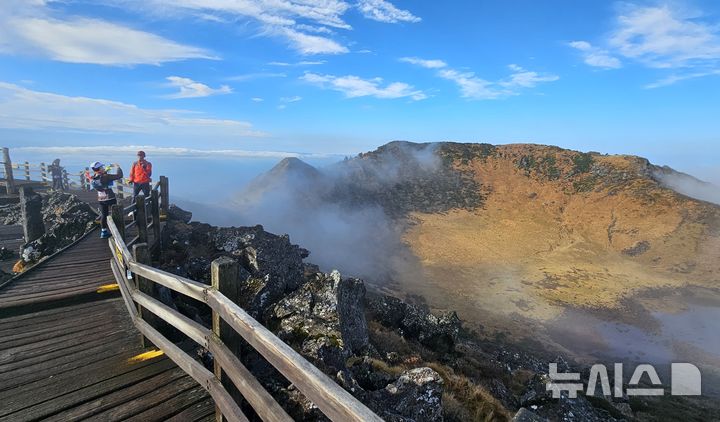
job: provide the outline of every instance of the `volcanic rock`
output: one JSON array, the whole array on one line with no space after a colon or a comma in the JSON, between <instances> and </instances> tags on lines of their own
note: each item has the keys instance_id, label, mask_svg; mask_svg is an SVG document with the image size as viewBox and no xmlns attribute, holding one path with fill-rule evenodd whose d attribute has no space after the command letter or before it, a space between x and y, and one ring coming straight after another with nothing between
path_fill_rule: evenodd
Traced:
<instances>
[{"instance_id":1,"label":"volcanic rock","mask_svg":"<svg viewBox=\"0 0 720 422\"><path fill-rule=\"evenodd\" d=\"M277 335L291 344L297 345L304 355L335 372L345 368L345 360L351 355L365 349L368 344L368 335L364 312L365 287L361 280L344 278L336 271L328 275L320 273L316 274L306 283L280 301L274 308L273 318L279 329Z\"/></svg>"},{"instance_id":2,"label":"volcanic rock","mask_svg":"<svg viewBox=\"0 0 720 422\"><path fill-rule=\"evenodd\" d=\"M461 321L455 312L448 312L436 315L419 306L406 303L394 297L379 295L368 295L367 306L372 319L376 320L388 328L398 329L401 335L408 338L417 340L422 344L437 352L446 353L453 351L461 325Z\"/></svg>"},{"instance_id":3,"label":"volcanic rock","mask_svg":"<svg viewBox=\"0 0 720 422\"><path fill-rule=\"evenodd\" d=\"M371 393L371 405L379 415L387 421L398 422L419 422L423 421L434 422L443 420L443 410L441 401L443 389L443 380L437 372L427 367L422 367L403 372L396 382L387 385L385 389Z\"/></svg>"}]
</instances>

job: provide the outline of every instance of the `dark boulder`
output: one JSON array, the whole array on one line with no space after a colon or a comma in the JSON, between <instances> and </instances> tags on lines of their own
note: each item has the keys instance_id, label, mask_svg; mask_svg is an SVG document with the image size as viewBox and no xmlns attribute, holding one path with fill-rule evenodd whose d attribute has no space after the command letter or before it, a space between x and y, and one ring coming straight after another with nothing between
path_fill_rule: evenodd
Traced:
<instances>
[{"instance_id":1,"label":"dark boulder","mask_svg":"<svg viewBox=\"0 0 720 422\"><path fill-rule=\"evenodd\" d=\"M370 405L385 421L402 422L417 422L430 421L434 422L443 420L442 394L443 390L443 381L440 375L429 367L422 367L403 372L395 382L387 385L384 389L370 393Z\"/></svg>"},{"instance_id":2,"label":"dark boulder","mask_svg":"<svg viewBox=\"0 0 720 422\"><path fill-rule=\"evenodd\" d=\"M44 235L37 239L24 245L21 254L24 262L35 262L54 253L76 241L92 228L96 219L97 215L88 204L80 200L76 196L54 191L44 197L42 210L46 225L50 224Z\"/></svg>"},{"instance_id":3,"label":"dark boulder","mask_svg":"<svg viewBox=\"0 0 720 422\"><path fill-rule=\"evenodd\" d=\"M368 334L364 311L365 287L361 280L349 278L344 279L335 271L330 274L317 273L309 281L277 303L274 308L272 325L278 327L277 333L279 337L300 349L301 353L316 363L334 372L344 369L346 359L353 354L363 351L368 345Z\"/></svg>"},{"instance_id":4,"label":"dark boulder","mask_svg":"<svg viewBox=\"0 0 720 422\"><path fill-rule=\"evenodd\" d=\"M174 204L172 204L168 207L167 216L168 218L173 220L178 221L185 223L189 223L192 219L192 212L187 211L182 209Z\"/></svg>"},{"instance_id":5,"label":"dark boulder","mask_svg":"<svg viewBox=\"0 0 720 422\"><path fill-rule=\"evenodd\" d=\"M448 312L436 315L422 307L406 303L394 297L381 295L369 295L366 303L370 314L370 318L379 322L389 328L397 329L403 337L414 339L434 351L442 353L448 353L453 351L461 325L461 321L455 312Z\"/></svg>"},{"instance_id":6,"label":"dark boulder","mask_svg":"<svg viewBox=\"0 0 720 422\"><path fill-rule=\"evenodd\" d=\"M512 422L548 422L548 419L540 416L529 410L525 408L521 408L512 419Z\"/></svg>"}]
</instances>

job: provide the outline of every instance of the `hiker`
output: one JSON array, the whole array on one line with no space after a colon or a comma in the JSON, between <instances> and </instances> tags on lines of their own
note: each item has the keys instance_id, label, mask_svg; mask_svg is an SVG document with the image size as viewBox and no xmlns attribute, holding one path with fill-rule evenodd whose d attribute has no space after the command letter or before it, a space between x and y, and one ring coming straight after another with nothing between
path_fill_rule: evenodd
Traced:
<instances>
[{"instance_id":1,"label":"hiker","mask_svg":"<svg viewBox=\"0 0 720 422\"><path fill-rule=\"evenodd\" d=\"M100 238L106 238L110 237L107 227L107 218L109 214L111 206L117 204L116 195L112 188L113 181L122 179L123 175L123 171L117 163L107 167L102 163L97 161L90 164L93 174L88 176L92 189L96 190L98 195L98 200L101 211L101 229ZM113 167L116 167L116 174L111 174L107 171Z\"/></svg>"},{"instance_id":2,"label":"hiker","mask_svg":"<svg viewBox=\"0 0 720 422\"><path fill-rule=\"evenodd\" d=\"M64 191L63 174L63 167L60 166L60 159L55 159L52 163L48 168L51 174L53 184L52 185L52 190L57 190Z\"/></svg>"},{"instance_id":3,"label":"hiker","mask_svg":"<svg viewBox=\"0 0 720 422\"><path fill-rule=\"evenodd\" d=\"M137 154L138 160L132 164L128 181L133 184L133 200L142 192L146 198L150 195L152 170L152 164L145 159L146 155L144 151L138 151Z\"/></svg>"}]
</instances>

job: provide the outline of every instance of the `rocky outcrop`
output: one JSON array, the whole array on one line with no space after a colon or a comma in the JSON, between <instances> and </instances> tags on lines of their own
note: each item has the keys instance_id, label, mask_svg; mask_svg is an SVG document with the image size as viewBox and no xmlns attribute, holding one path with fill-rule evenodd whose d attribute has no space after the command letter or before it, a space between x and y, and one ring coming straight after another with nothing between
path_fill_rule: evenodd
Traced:
<instances>
[{"instance_id":1,"label":"rocky outcrop","mask_svg":"<svg viewBox=\"0 0 720 422\"><path fill-rule=\"evenodd\" d=\"M288 236L279 236L266 232L262 226L221 228L199 223L189 223L190 217L179 208L170 213L163 235L166 248L163 252L161 266L167 270L208 284L210 262L221 256L231 257L240 264L238 283L240 293L239 304L311 362L378 413L387 412L384 418L395 421L442 421L442 378L430 368L409 369L401 374L393 375L375 368L369 355L375 353L369 341L369 333L365 310L366 288L362 280L343 276L338 272L322 273L316 266L302 262L309 252L291 243ZM326 420L320 411L251 348L243 346L242 361L293 417L302 420ZM203 307L179 295L170 294L170 300L177 310L209 326L210 319ZM407 315L405 328L411 336L430 340L419 333L423 330L421 319L427 319L439 327L444 325L413 308L403 310ZM439 329L432 335L438 338L442 336Z\"/></svg>"},{"instance_id":2,"label":"rocky outcrop","mask_svg":"<svg viewBox=\"0 0 720 422\"><path fill-rule=\"evenodd\" d=\"M45 234L37 239L22 246L21 251L21 257L25 263L35 262L54 253L76 241L93 227L97 215L88 204L80 200L76 196L54 191L43 197L43 205L42 212L47 228Z\"/></svg>"},{"instance_id":3,"label":"rocky outcrop","mask_svg":"<svg viewBox=\"0 0 720 422\"><path fill-rule=\"evenodd\" d=\"M404 337L418 341L432 350L441 353L447 353L453 351L461 325L461 321L455 312L448 312L436 315L416 305L409 304L391 296L375 295L369 295L367 303L370 318L378 321L386 327L396 329Z\"/></svg>"},{"instance_id":4,"label":"rocky outcrop","mask_svg":"<svg viewBox=\"0 0 720 422\"><path fill-rule=\"evenodd\" d=\"M274 308L272 325L278 327L277 333L280 338L300 349L303 355L309 358L315 363L323 366L333 373L345 369L345 360L352 355L362 353L368 347L368 334L364 311L365 287L361 280L350 278L343 278L335 271L330 274L317 273L311 276L309 281L280 301Z\"/></svg>"},{"instance_id":5,"label":"rocky outcrop","mask_svg":"<svg viewBox=\"0 0 720 422\"><path fill-rule=\"evenodd\" d=\"M387 421L394 422L443 421L442 393L443 389L443 380L437 372L427 367L422 367L403 372L397 380L384 388L371 394L371 405L380 416Z\"/></svg>"}]
</instances>

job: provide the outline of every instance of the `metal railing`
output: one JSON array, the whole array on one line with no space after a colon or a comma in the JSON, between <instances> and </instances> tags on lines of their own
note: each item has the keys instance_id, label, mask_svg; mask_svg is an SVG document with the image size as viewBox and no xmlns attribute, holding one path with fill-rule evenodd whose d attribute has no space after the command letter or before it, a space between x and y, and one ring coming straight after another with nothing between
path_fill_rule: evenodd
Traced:
<instances>
[{"instance_id":1,"label":"metal railing","mask_svg":"<svg viewBox=\"0 0 720 422\"><path fill-rule=\"evenodd\" d=\"M111 267L129 313L135 325L144 337L143 341L152 343L209 392L216 404L216 420L247 421L233 396L234 389L227 390L231 383L263 421L291 421L290 417L241 362L234 351L241 337L293 384L329 418L334 421L382 421L378 416L248 314L237 303L238 262L228 257L216 259L211 265L211 285L204 284L152 267L147 240L147 229L153 228L155 247L159 244L160 237L158 207L158 195L163 193L159 184L151 196L152 222L149 228L145 217L145 198L139 197L136 203L126 208L116 205L112 209L112 218L108 219L108 226L112 236L108 243L112 252ZM212 330L205 327L152 297L154 283L206 304L212 311ZM212 353L214 357L214 372L210 371L167 338L156 329L158 319L170 325ZM125 230L134 226L138 229L138 236L128 243L125 242ZM135 221L125 225L124 215L129 211L135 211Z\"/></svg>"},{"instance_id":2,"label":"metal railing","mask_svg":"<svg viewBox=\"0 0 720 422\"><path fill-rule=\"evenodd\" d=\"M53 186L53 177L51 173L51 166L43 162L39 163L31 163L27 161L14 163L10 160L9 148L2 148L3 160L0 167L4 172L6 191L9 194L16 194L18 181L31 182L38 182L46 186ZM90 184L87 177L91 170L87 167L83 170L73 172L69 172L63 168L62 175L63 186L68 189L91 190ZM132 198L133 189L133 185L119 180L114 183L117 196L121 200Z\"/></svg>"}]
</instances>

